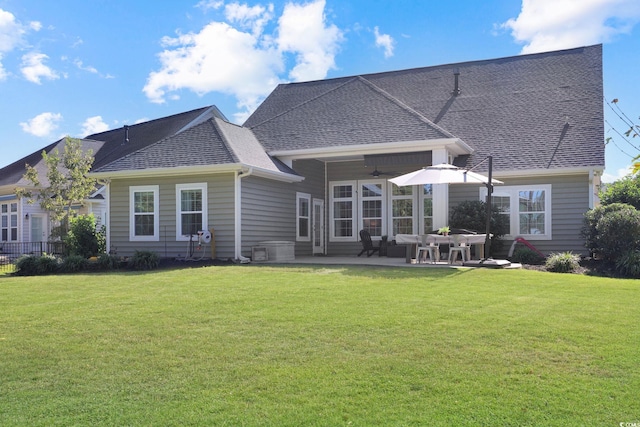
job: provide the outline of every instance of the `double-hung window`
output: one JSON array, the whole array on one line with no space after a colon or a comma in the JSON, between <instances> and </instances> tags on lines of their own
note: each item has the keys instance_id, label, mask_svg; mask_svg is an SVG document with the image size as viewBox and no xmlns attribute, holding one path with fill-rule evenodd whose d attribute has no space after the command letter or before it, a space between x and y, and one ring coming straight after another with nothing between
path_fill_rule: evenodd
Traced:
<instances>
[{"instance_id":1,"label":"double-hung window","mask_svg":"<svg viewBox=\"0 0 640 427\"><path fill-rule=\"evenodd\" d=\"M433 229L433 189L431 184L425 184L419 186L421 205L422 210L421 214L422 222L422 228L421 232L425 234L429 234Z\"/></svg>"},{"instance_id":2,"label":"double-hung window","mask_svg":"<svg viewBox=\"0 0 640 427\"><path fill-rule=\"evenodd\" d=\"M372 237L377 238L387 234L385 230L385 216L383 216L385 203L385 180L377 180L375 181L359 181L360 199L360 208L361 228L368 231Z\"/></svg>"},{"instance_id":3,"label":"double-hung window","mask_svg":"<svg viewBox=\"0 0 640 427\"><path fill-rule=\"evenodd\" d=\"M134 186L130 187L130 241L159 241L159 186L155 185L150 186Z\"/></svg>"},{"instance_id":4,"label":"double-hung window","mask_svg":"<svg viewBox=\"0 0 640 427\"><path fill-rule=\"evenodd\" d=\"M391 188L391 209L392 235L394 236L398 234L413 234L414 232L413 222L414 204L414 186L398 186L394 184L390 184Z\"/></svg>"},{"instance_id":5,"label":"double-hung window","mask_svg":"<svg viewBox=\"0 0 640 427\"><path fill-rule=\"evenodd\" d=\"M296 241L310 241L311 231L310 233L311 218L310 211L311 198L310 194L302 193L296 193L297 203L297 207L296 211L297 221L297 232Z\"/></svg>"},{"instance_id":6,"label":"double-hung window","mask_svg":"<svg viewBox=\"0 0 640 427\"><path fill-rule=\"evenodd\" d=\"M510 231L508 237L513 238L517 236L523 236L530 240L544 240L551 239L551 185L532 185L530 186L504 186L495 187L492 197L492 204L499 207L504 215L509 216ZM486 199L486 187L480 190L482 200Z\"/></svg>"},{"instance_id":7,"label":"double-hung window","mask_svg":"<svg viewBox=\"0 0 640 427\"><path fill-rule=\"evenodd\" d=\"M330 190L330 214L331 218L330 227L330 236L333 241L355 241L357 231L356 218L357 210L356 181L342 181L340 182L332 182Z\"/></svg>"},{"instance_id":8,"label":"double-hung window","mask_svg":"<svg viewBox=\"0 0 640 427\"><path fill-rule=\"evenodd\" d=\"M0 204L0 241L7 242L14 242L18 241L18 205L15 201L14 203L8 203Z\"/></svg>"},{"instance_id":9,"label":"double-hung window","mask_svg":"<svg viewBox=\"0 0 640 427\"><path fill-rule=\"evenodd\" d=\"M176 240L189 240L190 236L197 236L198 231L207 230L207 183L195 183L193 184L180 184L176 185L176 215L177 231Z\"/></svg>"}]
</instances>

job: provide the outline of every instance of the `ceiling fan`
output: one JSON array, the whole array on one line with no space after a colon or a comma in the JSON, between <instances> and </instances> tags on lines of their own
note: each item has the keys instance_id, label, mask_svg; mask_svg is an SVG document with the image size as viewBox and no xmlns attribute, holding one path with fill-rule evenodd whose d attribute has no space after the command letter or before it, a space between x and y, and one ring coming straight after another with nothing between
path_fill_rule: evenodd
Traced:
<instances>
[{"instance_id":1,"label":"ceiling fan","mask_svg":"<svg viewBox=\"0 0 640 427\"><path fill-rule=\"evenodd\" d=\"M377 164L374 168L374 170L369 174L372 176L377 178L378 177L382 175L396 175L396 173L394 172L384 172L377 170Z\"/></svg>"}]
</instances>

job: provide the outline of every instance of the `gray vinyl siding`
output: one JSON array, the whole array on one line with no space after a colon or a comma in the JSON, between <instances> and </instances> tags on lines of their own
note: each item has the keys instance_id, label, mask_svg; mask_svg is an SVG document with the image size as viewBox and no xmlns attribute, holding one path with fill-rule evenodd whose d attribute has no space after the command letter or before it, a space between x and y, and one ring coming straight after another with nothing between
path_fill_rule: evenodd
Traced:
<instances>
[{"instance_id":1,"label":"gray vinyl siding","mask_svg":"<svg viewBox=\"0 0 640 427\"><path fill-rule=\"evenodd\" d=\"M208 222L209 228L213 228L216 250L216 258L234 258L234 175L230 173L204 176L194 176L175 178L143 178L131 180L112 180L110 187L110 214L109 222L111 251L120 256L131 256L137 250L147 250L156 252L161 258L181 258L186 255L188 242L176 241L176 184L183 184L207 182ZM148 242L142 241L130 241L129 234L129 217L130 213L129 198L129 186L143 186L145 185L159 185L159 241ZM210 247L207 247L205 256L211 256Z\"/></svg>"},{"instance_id":2,"label":"gray vinyl siding","mask_svg":"<svg viewBox=\"0 0 640 427\"><path fill-rule=\"evenodd\" d=\"M587 251L584 246L584 239L580 237L580 230L583 224L584 215L589 209L589 177L586 173L581 175L524 178L512 179L501 179L505 186L545 185L551 184L552 222L552 240L531 240L530 243L545 254L569 251L586 255ZM479 186L451 185L450 190L450 209L464 200L479 200ZM503 256L507 253L513 241L504 239Z\"/></svg>"},{"instance_id":3,"label":"gray vinyl siding","mask_svg":"<svg viewBox=\"0 0 640 427\"><path fill-rule=\"evenodd\" d=\"M298 160L293 162L293 169L299 174L305 177L304 181L295 184L294 188L296 192L310 194L312 199L318 199L325 200L324 209L325 231L324 242L328 242L328 215L326 198L325 169L325 163L315 160ZM296 256L311 256L313 252L312 241L297 241L295 247Z\"/></svg>"},{"instance_id":4,"label":"gray vinyl siding","mask_svg":"<svg viewBox=\"0 0 640 427\"><path fill-rule=\"evenodd\" d=\"M250 258L252 247L263 241L286 241L295 242L296 234L296 198L293 184L260 178L253 176L249 176L241 180L242 196L242 213L241 217L242 225L242 255Z\"/></svg>"}]
</instances>

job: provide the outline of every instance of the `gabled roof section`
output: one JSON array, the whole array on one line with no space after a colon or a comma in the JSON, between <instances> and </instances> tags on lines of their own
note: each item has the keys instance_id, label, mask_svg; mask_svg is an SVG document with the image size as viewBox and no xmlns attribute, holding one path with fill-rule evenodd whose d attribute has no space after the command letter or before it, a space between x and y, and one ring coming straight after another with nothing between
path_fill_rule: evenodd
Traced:
<instances>
[{"instance_id":1,"label":"gabled roof section","mask_svg":"<svg viewBox=\"0 0 640 427\"><path fill-rule=\"evenodd\" d=\"M91 135L86 138L105 142L104 147L95 155L94 169L98 169L145 147L185 131L214 117L224 117L215 106L209 106L145 122Z\"/></svg>"},{"instance_id":2,"label":"gabled roof section","mask_svg":"<svg viewBox=\"0 0 640 427\"><path fill-rule=\"evenodd\" d=\"M473 154L461 160L470 168L492 154L494 169L503 171L545 169L604 168L604 135L602 65L602 45L480 61L476 61L302 83L279 85L245 123L270 152L308 149L353 144L391 143L410 140L439 138L454 135L473 149ZM457 71L460 93L455 92L455 75Z\"/></svg>"},{"instance_id":3,"label":"gabled roof section","mask_svg":"<svg viewBox=\"0 0 640 427\"><path fill-rule=\"evenodd\" d=\"M356 76L352 78L297 84L280 85L257 111L245 122L245 127L251 128L262 144L270 151L275 151L360 145L406 141L416 141L432 139L449 139L455 136L433 123L419 112L372 84L364 78Z\"/></svg>"},{"instance_id":4,"label":"gabled roof section","mask_svg":"<svg viewBox=\"0 0 640 427\"><path fill-rule=\"evenodd\" d=\"M145 171L152 174L154 170L165 171L169 169L180 168L205 168L219 166L235 166L239 170L245 167L254 167L273 174L296 174L291 169L269 157L250 130L229 123L218 117L214 117L195 125L177 134L128 154L117 160L92 171L99 174L119 172L123 173L139 171Z\"/></svg>"}]
</instances>

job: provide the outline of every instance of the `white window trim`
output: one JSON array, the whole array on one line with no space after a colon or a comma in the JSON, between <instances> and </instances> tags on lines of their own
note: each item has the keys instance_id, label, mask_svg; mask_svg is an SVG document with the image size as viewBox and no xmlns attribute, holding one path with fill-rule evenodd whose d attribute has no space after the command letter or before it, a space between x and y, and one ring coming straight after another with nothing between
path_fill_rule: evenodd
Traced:
<instances>
[{"instance_id":1,"label":"white window trim","mask_svg":"<svg viewBox=\"0 0 640 427\"><path fill-rule=\"evenodd\" d=\"M508 239L513 239L520 236L530 240L552 240L552 184L544 184L541 185L505 186L494 186L493 196L501 196L510 198L510 233L504 236ZM519 191L534 191L541 190L545 193L545 234L523 234L519 233L520 228L519 219ZM487 190L486 187L480 187L480 200L486 201Z\"/></svg>"},{"instance_id":2,"label":"white window trim","mask_svg":"<svg viewBox=\"0 0 640 427\"><path fill-rule=\"evenodd\" d=\"M351 242L358 241L359 238L358 233L359 233L357 216L359 199L357 196L358 192L358 181L330 181L329 186L330 196L329 200L330 208L329 206L330 220L330 242ZM334 203L336 201L343 201L350 200L352 203L352 216L351 216L353 235L351 236L335 236L335 230ZM349 198L340 198L338 199L334 198L334 186L352 185L352 196Z\"/></svg>"},{"instance_id":3,"label":"white window trim","mask_svg":"<svg viewBox=\"0 0 640 427\"><path fill-rule=\"evenodd\" d=\"M311 211L312 207L311 202L311 195L307 193L296 192L296 241L308 242L311 241ZM300 232L300 218L307 218L306 236L302 236ZM307 204L307 215L302 217L300 210L300 200L306 200Z\"/></svg>"},{"instance_id":4,"label":"white window trim","mask_svg":"<svg viewBox=\"0 0 640 427\"><path fill-rule=\"evenodd\" d=\"M389 203L387 199L387 187L385 179L373 179L371 180L361 180L357 181L356 193L357 197L358 222L358 226L354 233L359 234L360 230L364 229L364 215L363 202L370 200L381 200L381 231L382 235L388 235L388 214L387 212ZM360 194L362 186L367 184L380 185L381 192L381 196L376 196L364 197ZM381 240L381 236L377 236L371 235L372 240Z\"/></svg>"},{"instance_id":5,"label":"white window trim","mask_svg":"<svg viewBox=\"0 0 640 427\"><path fill-rule=\"evenodd\" d=\"M20 242L20 235L21 224L19 210L19 206L18 202L14 200L11 200L0 204L1 205L6 205L7 212L3 213L0 209L0 221L2 217L6 217L7 227L2 227L1 221L0 224L0 241L5 242ZM7 240L2 240L1 230L3 229L7 230ZM16 234L15 239L12 239L12 231L15 229ZM12 226L12 218L15 218L16 222L16 226ZM15 205L15 211L11 210L13 205Z\"/></svg>"},{"instance_id":6,"label":"white window trim","mask_svg":"<svg viewBox=\"0 0 640 427\"><path fill-rule=\"evenodd\" d=\"M129 205L129 237L130 241L159 241L159 185L149 185L147 186L133 186L129 187L130 192ZM134 199L134 195L139 192L153 192L154 196L154 234L151 236L135 236L135 215L134 208L135 204Z\"/></svg>"},{"instance_id":7,"label":"white window trim","mask_svg":"<svg viewBox=\"0 0 640 427\"><path fill-rule=\"evenodd\" d=\"M200 230L208 230L208 213L207 182L203 183L198 183L176 184L176 197L175 201L176 205L176 241L189 241L190 236L181 234L182 227L181 194L182 190L202 190L202 222Z\"/></svg>"}]
</instances>

